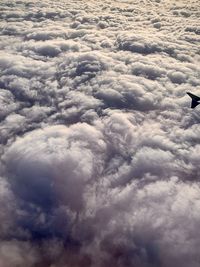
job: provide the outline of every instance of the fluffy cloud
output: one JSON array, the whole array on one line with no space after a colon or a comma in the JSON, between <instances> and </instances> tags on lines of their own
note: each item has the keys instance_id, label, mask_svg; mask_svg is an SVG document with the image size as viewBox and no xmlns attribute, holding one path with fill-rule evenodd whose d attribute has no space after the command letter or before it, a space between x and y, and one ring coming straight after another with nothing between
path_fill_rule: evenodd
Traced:
<instances>
[{"instance_id":1,"label":"fluffy cloud","mask_svg":"<svg viewBox=\"0 0 200 267\"><path fill-rule=\"evenodd\" d=\"M199 96L200 81L199 54L199 30L198 19L200 6L198 0L176 2L178 1L131 1L118 2L110 1L71 2L62 0L58 4L48 0L40 1L14 1L10 3L3 0L1 4L0 25L0 156L0 266L8 267L27 266L58 267L75 266L108 267L112 266L163 267L187 266L196 267L200 265L199 249L200 239L198 232L200 218L199 159L200 154L199 139L199 108L190 110L190 98L185 94L188 90Z\"/></svg>"}]
</instances>

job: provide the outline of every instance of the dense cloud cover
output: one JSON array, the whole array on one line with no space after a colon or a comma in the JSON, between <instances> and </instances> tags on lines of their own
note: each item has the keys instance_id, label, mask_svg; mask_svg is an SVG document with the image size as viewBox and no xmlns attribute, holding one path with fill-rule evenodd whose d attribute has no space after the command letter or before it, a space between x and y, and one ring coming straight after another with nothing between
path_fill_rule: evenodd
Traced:
<instances>
[{"instance_id":1,"label":"dense cloud cover","mask_svg":"<svg viewBox=\"0 0 200 267\"><path fill-rule=\"evenodd\" d=\"M107 0L75 1L31 0L13 1L1 0L0 7L0 200L0 267L7 267L194 267L200 267L200 186L199 182L200 174L200 108L190 110L190 98L185 94L188 90L200 96L200 2L196 0L143 0L111 1Z\"/></svg>"}]
</instances>

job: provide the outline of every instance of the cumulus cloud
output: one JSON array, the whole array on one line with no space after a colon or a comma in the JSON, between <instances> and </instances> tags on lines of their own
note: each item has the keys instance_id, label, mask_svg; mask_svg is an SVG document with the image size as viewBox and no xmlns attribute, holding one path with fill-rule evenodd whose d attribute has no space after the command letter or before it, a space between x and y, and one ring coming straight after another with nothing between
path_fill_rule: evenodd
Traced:
<instances>
[{"instance_id":1,"label":"cumulus cloud","mask_svg":"<svg viewBox=\"0 0 200 267\"><path fill-rule=\"evenodd\" d=\"M200 83L199 52L199 4L197 0L179 2L175 1L128 1L118 2L110 1L70 2L65 0L54 3L48 0L42 1L16 1L10 2L2 0L0 19L0 204L0 266L9 267L51 267L77 266L106 267L161 267L189 266L196 267L200 265L199 249L200 239L198 232L200 217L199 159L200 154L199 107L190 110L190 98L185 94L188 90L199 96Z\"/></svg>"}]
</instances>

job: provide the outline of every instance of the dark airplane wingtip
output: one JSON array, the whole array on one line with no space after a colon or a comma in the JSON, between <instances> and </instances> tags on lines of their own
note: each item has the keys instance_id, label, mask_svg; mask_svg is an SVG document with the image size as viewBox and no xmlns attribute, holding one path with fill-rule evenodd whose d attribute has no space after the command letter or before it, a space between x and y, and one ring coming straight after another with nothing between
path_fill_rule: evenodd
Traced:
<instances>
[{"instance_id":1,"label":"dark airplane wingtip","mask_svg":"<svg viewBox=\"0 0 200 267\"><path fill-rule=\"evenodd\" d=\"M192 98L193 98L194 95L189 92L186 92L186 94Z\"/></svg>"},{"instance_id":2,"label":"dark airplane wingtip","mask_svg":"<svg viewBox=\"0 0 200 267\"><path fill-rule=\"evenodd\" d=\"M193 109L198 105L200 104L200 103L196 102L198 101L192 100L191 107Z\"/></svg>"},{"instance_id":3,"label":"dark airplane wingtip","mask_svg":"<svg viewBox=\"0 0 200 267\"><path fill-rule=\"evenodd\" d=\"M186 92L191 98L197 101L199 101L200 99L200 97L189 92Z\"/></svg>"},{"instance_id":4,"label":"dark airplane wingtip","mask_svg":"<svg viewBox=\"0 0 200 267\"><path fill-rule=\"evenodd\" d=\"M193 109L198 105L200 104L199 100L200 102L200 97L197 96L189 92L186 92L190 97L192 100L191 104L191 108Z\"/></svg>"}]
</instances>

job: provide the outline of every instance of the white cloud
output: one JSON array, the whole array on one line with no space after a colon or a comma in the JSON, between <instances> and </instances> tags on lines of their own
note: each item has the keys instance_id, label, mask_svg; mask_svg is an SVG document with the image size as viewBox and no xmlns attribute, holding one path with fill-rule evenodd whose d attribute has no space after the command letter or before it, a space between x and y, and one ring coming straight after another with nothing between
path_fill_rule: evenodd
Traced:
<instances>
[{"instance_id":1,"label":"white cloud","mask_svg":"<svg viewBox=\"0 0 200 267\"><path fill-rule=\"evenodd\" d=\"M187 266L196 267L200 265L199 250L200 239L198 234L199 220L199 158L200 154L199 141L199 105L194 110L190 109L190 99L186 94L187 90L199 95L200 84L199 51L199 1L142 1L89 1L65 1L53 2L48 0L40 1L18 1L10 2L2 0L0 19L0 156L0 265L7 267L24 267L43 266L60 267L73 266L108 267L112 266L163 267Z\"/></svg>"}]
</instances>

